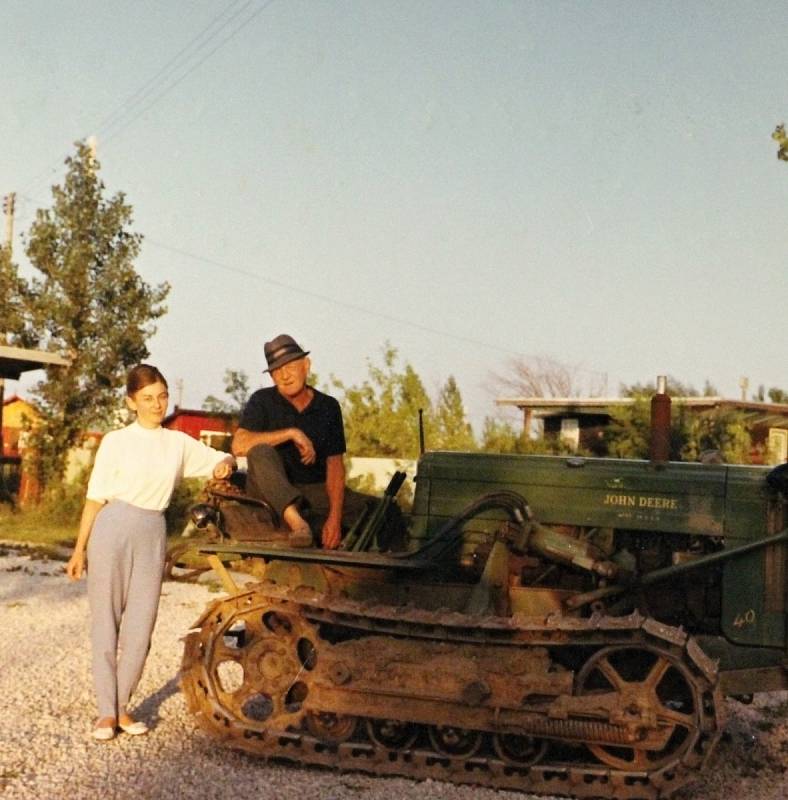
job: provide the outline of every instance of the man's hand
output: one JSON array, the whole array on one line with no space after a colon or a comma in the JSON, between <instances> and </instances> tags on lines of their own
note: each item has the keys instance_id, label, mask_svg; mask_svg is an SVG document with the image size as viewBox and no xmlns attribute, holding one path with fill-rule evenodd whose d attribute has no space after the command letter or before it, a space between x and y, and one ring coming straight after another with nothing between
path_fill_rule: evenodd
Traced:
<instances>
[{"instance_id":1,"label":"man's hand","mask_svg":"<svg viewBox=\"0 0 788 800\"><path fill-rule=\"evenodd\" d=\"M299 429L293 427L292 440L299 452L301 462L306 465L314 463L316 458L316 454L314 446L311 440Z\"/></svg>"},{"instance_id":2,"label":"man's hand","mask_svg":"<svg viewBox=\"0 0 788 800\"><path fill-rule=\"evenodd\" d=\"M340 520L336 520L329 517L323 525L321 539L322 547L326 549L335 549L339 546L341 539L341 527Z\"/></svg>"}]
</instances>

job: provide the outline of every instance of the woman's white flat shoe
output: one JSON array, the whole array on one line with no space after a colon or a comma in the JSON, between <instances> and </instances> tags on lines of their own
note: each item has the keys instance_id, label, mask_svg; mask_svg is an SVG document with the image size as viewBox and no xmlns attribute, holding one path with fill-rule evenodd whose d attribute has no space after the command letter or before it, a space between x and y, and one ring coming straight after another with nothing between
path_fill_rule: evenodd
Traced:
<instances>
[{"instance_id":1,"label":"woman's white flat shoe","mask_svg":"<svg viewBox=\"0 0 788 800\"><path fill-rule=\"evenodd\" d=\"M119 723L118 727L126 733L134 736L148 733L149 729L145 723L141 721L136 721L127 725Z\"/></svg>"},{"instance_id":2,"label":"woman's white flat shoe","mask_svg":"<svg viewBox=\"0 0 788 800\"><path fill-rule=\"evenodd\" d=\"M112 727L97 727L92 730L91 735L94 740L101 741L107 741L112 740L115 736L115 729Z\"/></svg>"}]
</instances>

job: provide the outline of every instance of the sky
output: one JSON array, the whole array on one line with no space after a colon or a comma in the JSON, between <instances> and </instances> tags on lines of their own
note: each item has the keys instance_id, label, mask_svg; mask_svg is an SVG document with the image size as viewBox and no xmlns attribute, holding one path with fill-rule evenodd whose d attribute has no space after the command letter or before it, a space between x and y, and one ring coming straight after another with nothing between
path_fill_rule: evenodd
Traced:
<instances>
[{"instance_id":1,"label":"sky","mask_svg":"<svg viewBox=\"0 0 788 800\"><path fill-rule=\"evenodd\" d=\"M389 344L418 371L431 395L454 375L477 433L496 408L492 373L505 373L511 358L551 358L573 367L578 390L616 396L621 386L668 374L701 390L708 379L725 397L739 397L742 375L753 393L759 385L788 388L785 341L788 164L778 161L771 131L788 117L785 64L788 18L779 2L517 2L478 0L169 0L4 0L0 12L0 142L0 193L17 192L14 256L28 277L23 238L38 208L48 207L75 141L93 135L108 196L122 190L134 210L134 229L145 237L136 268L148 283L170 282L169 309L149 343L150 361L163 369L183 407L199 407L207 394L221 395L225 369L245 370L254 388L267 384L262 343L282 332L290 333L308 350L319 378L359 384ZM33 376L9 388L24 393Z\"/></svg>"}]
</instances>

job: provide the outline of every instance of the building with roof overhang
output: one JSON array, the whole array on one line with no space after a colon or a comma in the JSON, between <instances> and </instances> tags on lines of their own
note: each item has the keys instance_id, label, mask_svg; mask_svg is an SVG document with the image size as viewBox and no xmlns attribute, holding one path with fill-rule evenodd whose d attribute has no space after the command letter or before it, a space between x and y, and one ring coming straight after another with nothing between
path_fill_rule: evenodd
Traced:
<instances>
[{"instance_id":1,"label":"building with roof overhang","mask_svg":"<svg viewBox=\"0 0 788 800\"><path fill-rule=\"evenodd\" d=\"M562 438L575 450L580 448L603 456L604 429L611 423L613 409L634 405L635 398L574 397L570 398L513 397L496 399L496 405L519 408L523 415L524 430L537 432L538 437ZM717 396L671 397L672 403L698 415L716 410L741 412L755 447L765 454L764 458L767 463L782 463L788 460L788 404L728 399Z\"/></svg>"},{"instance_id":2,"label":"building with roof overhang","mask_svg":"<svg viewBox=\"0 0 788 800\"><path fill-rule=\"evenodd\" d=\"M0 500L8 500L10 496L6 484L6 469L8 465L17 470L19 469L20 455L6 455L6 450L3 433L4 428L5 388L5 379L18 380L23 373L52 366L66 367L70 364L70 360L59 355L45 351L23 348L0 344ZM31 489L31 497L36 494L37 490Z\"/></svg>"}]
</instances>

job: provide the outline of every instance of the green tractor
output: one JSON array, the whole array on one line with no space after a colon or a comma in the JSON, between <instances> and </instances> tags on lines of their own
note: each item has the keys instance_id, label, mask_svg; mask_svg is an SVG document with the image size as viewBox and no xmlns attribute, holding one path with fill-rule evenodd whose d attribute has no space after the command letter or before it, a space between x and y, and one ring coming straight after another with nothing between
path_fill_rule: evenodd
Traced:
<instances>
[{"instance_id":1,"label":"green tractor","mask_svg":"<svg viewBox=\"0 0 788 800\"><path fill-rule=\"evenodd\" d=\"M221 575L229 595L209 605L186 639L181 685L198 724L225 744L260 756L343 769L579 797L666 798L698 775L722 733L725 695L748 701L754 693L788 688L786 597L788 464L776 468L667 462L658 453L648 461L425 451L419 461L407 543L386 530L386 508L396 492L397 476L377 506L348 533L341 550L288 549L274 512L232 484L213 484L195 515L208 534L193 546ZM238 590L226 564L255 575L255 581Z\"/></svg>"}]
</instances>

